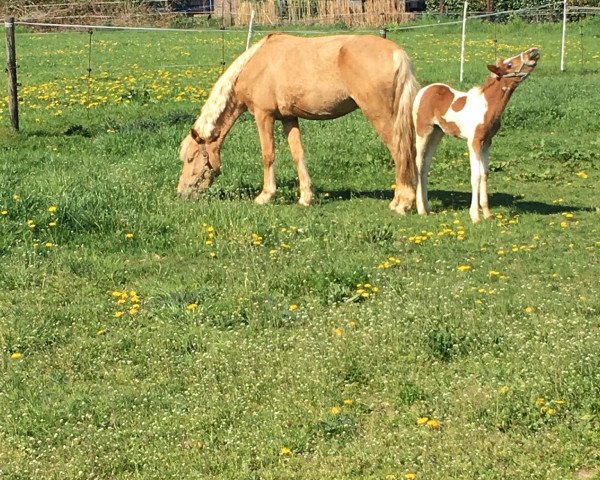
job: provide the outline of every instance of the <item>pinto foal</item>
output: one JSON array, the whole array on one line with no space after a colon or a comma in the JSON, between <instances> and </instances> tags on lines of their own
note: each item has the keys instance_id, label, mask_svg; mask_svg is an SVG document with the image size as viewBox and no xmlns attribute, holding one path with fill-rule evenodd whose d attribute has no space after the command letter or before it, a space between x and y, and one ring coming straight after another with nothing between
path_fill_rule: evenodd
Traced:
<instances>
[{"instance_id":1,"label":"pinto foal","mask_svg":"<svg viewBox=\"0 0 600 480\"><path fill-rule=\"evenodd\" d=\"M472 196L470 215L474 223L479 222L479 205L486 219L493 217L488 205L487 182L489 167L489 151L493 137L501 126L501 116L517 86L533 71L541 54L536 47L505 60L500 58L495 65L486 65L491 74L482 86L473 88L467 92L457 91L444 84L433 84L423 88L418 92L413 105L413 117L416 133L416 162L418 174L416 198L418 213L429 214L427 195L427 176L433 156L442 137L446 134L467 140L470 157Z\"/></svg>"}]
</instances>

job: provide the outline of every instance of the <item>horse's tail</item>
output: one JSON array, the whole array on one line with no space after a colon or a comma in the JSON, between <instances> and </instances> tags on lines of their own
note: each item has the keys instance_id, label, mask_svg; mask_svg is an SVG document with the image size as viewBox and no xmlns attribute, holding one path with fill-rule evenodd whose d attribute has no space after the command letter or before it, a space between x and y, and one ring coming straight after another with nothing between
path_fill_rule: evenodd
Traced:
<instances>
[{"instance_id":1,"label":"horse's tail","mask_svg":"<svg viewBox=\"0 0 600 480\"><path fill-rule=\"evenodd\" d=\"M394 57L397 70L396 78L395 107L395 114L393 134L393 144L399 157L397 166L396 167L402 181L407 184L413 181L416 174L415 130L412 118L412 111L414 99L418 92L420 87L414 75L412 64L408 56L403 52L399 52Z\"/></svg>"}]
</instances>

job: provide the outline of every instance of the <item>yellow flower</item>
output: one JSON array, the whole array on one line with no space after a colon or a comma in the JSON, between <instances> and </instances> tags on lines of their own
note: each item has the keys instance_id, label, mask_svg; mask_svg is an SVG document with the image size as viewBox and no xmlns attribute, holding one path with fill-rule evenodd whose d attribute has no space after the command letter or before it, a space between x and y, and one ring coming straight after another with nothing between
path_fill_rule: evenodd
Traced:
<instances>
[{"instance_id":1,"label":"yellow flower","mask_svg":"<svg viewBox=\"0 0 600 480\"><path fill-rule=\"evenodd\" d=\"M293 312L297 310L298 310L298 305L294 304L291 304L289 307L289 311Z\"/></svg>"},{"instance_id":2,"label":"yellow flower","mask_svg":"<svg viewBox=\"0 0 600 480\"><path fill-rule=\"evenodd\" d=\"M96 335L99 336L105 335L107 331L105 329L101 329L97 331Z\"/></svg>"},{"instance_id":3,"label":"yellow flower","mask_svg":"<svg viewBox=\"0 0 600 480\"><path fill-rule=\"evenodd\" d=\"M426 423L430 428L438 430L441 426L441 424L438 420L434 419L429 419Z\"/></svg>"},{"instance_id":4,"label":"yellow flower","mask_svg":"<svg viewBox=\"0 0 600 480\"><path fill-rule=\"evenodd\" d=\"M9 213L8 212L7 210L2 210L1 212L0 210L0 214L4 216L5 216Z\"/></svg>"},{"instance_id":5,"label":"yellow flower","mask_svg":"<svg viewBox=\"0 0 600 480\"><path fill-rule=\"evenodd\" d=\"M123 317L124 313L123 311L116 311L114 315L117 318Z\"/></svg>"},{"instance_id":6,"label":"yellow flower","mask_svg":"<svg viewBox=\"0 0 600 480\"><path fill-rule=\"evenodd\" d=\"M48 227L54 227L58 224L57 223L56 221L51 221L53 222L49 222Z\"/></svg>"},{"instance_id":7,"label":"yellow flower","mask_svg":"<svg viewBox=\"0 0 600 480\"><path fill-rule=\"evenodd\" d=\"M52 213L56 213L57 211L57 206L55 205L50 205L48 208L48 212Z\"/></svg>"},{"instance_id":8,"label":"yellow flower","mask_svg":"<svg viewBox=\"0 0 600 480\"><path fill-rule=\"evenodd\" d=\"M339 337L343 336L344 332L343 328L337 327L334 331L334 335Z\"/></svg>"},{"instance_id":9,"label":"yellow flower","mask_svg":"<svg viewBox=\"0 0 600 480\"><path fill-rule=\"evenodd\" d=\"M15 352L11 354L10 358L13 360L17 360L22 358L22 354L19 352Z\"/></svg>"},{"instance_id":10,"label":"yellow flower","mask_svg":"<svg viewBox=\"0 0 600 480\"><path fill-rule=\"evenodd\" d=\"M36 225L34 221L30 219L31 220L27 220L27 225L31 228L35 228Z\"/></svg>"},{"instance_id":11,"label":"yellow flower","mask_svg":"<svg viewBox=\"0 0 600 480\"><path fill-rule=\"evenodd\" d=\"M120 291L113 291L112 294L113 297L120 297L122 294L122 292Z\"/></svg>"},{"instance_id":12,"label":"yellow flower","mask_svg":"<svg viewBox=\"0 0 600 480\"><path fill-rule=\"evenodd\" d=\"M542 397L539 398L535 400L536 405L544 405L545 401L546 400Z\"/></svg>"},{"instance_id":13,"label":"yellow flower","mask_svg":"<svg viewBox=\"0 0 600 480\"><path fill-rule=\"evenodd\" d=\"M210 253L210 257L215 258L217 257L217 252L213 251L211 252Z\"/></svg>"},{"instance_id":14,"label":"yellow flower","mask_svg":"<svg viewBox=\"0 0 600 480\"><path fill-rule=\"evenodd\" d=\"M492 276L499 276L500 274L500 272L493 270L491 271L489 271L489 275Z\"/></svg>"},{"instance_id":15,"label":"yellow flower","mask_svg":"<svg viewBox=\"0 0 600 480\"><path fill-rule=\"evenodd\" d=\"M528 307L525 307L524 311L529 314L534 312L535 310L535 308L531 306L526 306Z\"/></svg>"},{"instance_id":16,"label":"yellow flower","mask_svg":"<svg viewBox=\"0 0 600 480\"><path fill-rule=\"evenodd\" d=\"M205 243L207 246L211 246L213 244L212 240L206 240Z\"/></svg>"},{"instance_id":17,"label":"yellow flower","mask_svg":"<svg viewBox=\"0 0 600 480\"><path fill-rule=\"evenodd\" d=\"M416 424L420 426L423 425L427 424L428 420L429 422L429 417L423 416L424 417L420 417L416 420Z\"/></svg>"},{"instance_id":18,"label":"yellow flower","mask_svg":"<svg viewBox=\"0 0 600 480\"><path fill-rule=\"evenodd\" d=\"M13 194L13 197L12 197L14 201L19 201L21 198L19 194Z\"/></svg>"},{"instance_id":19,"label":"yellow flower","mask_svg":"<svg viewBox=\"0 0 600 480\"><path fill-rule=\"evenodd\" d=\"M280 450L280 455L290 455L292 454L292 450L290 448L286 447L282 447Z\"/></svg>"},{"instance_id":20,"label":"yellow flower","mask_svg":"<svg viewBox=\"0 0 600 480\"><path fill-rule=\"evenodd\" d=\"M130 239L129 240L134 238L134 233L129 232L131 233L126 233L125 236L126 239Z\"/></svg>"},{"instance_id":21,"label":"yellow flower","mask_svg":"<svg viewBox=\"0 0 600 480\"><path fill-rule=\"evenodd\" d=\"M502 387L501 387L499 391L500 391L501 394L507 394L509 390L509 387L508 386L504 386Z\"/></svg>"},{"instance_id":22,"label":"yellow flower","mask_svg":"<svg viewBox=\"0 0 600 480\"><path fill-rule=\"evenodd\" d=\"M545 413L548 415L552 415L556 414L556 409L549 407L547 408Z\"/></svg>"},{"instance_id":23,"label":"yellow flower","mask_svg":"<svg viewBox=\"0 0 600 480\"><path fill-rule=\"evenodd\" d=\"M341 412L341 408L338 406L332 406L330 410L331 414L336 415L340 414Z\"/></svg>"},{"instance_id":24,"label":"yellow flower","mask_svg":"<svg viewBox=\"0 0 600 480\"><path fill-rule=\"evenodd\" d=\"M129 309L129 314L132 315L136 315L139 311L139 307L140 306L136 305L135 306Z\"/></svg>"},{"instance_id":25,"label":"yellow flower","mask_svg":"<svg viewBox=\"0 0 600 480\"><path fill-rule=\"evenodd\" d=\"M461 265L457 266L457 269L462 272L465 272L471 269L472 267L468 265Z\"/></svg>"},{"instance_id":26,"label":"yellow flower","mask_svg":"<svg viewBox=\"0 0 600 480\"><path fill-rule=\"evenodd\" d=\"M198 306L198 304L194 303L190 303L192 304L188 304L186 308L189 311L194 311Z\"/></svg>"},{"instance_id":27,"label":"yellow flower","mask_svg":"<svg viewBox=\"0 0 600 480\"><path fill-rule=\"evenodd\" d=\"M351 406L353 404L353 400L351 399L346 399L343 401L344 405L349 406Z\"/></svg>"},{"instance_id":28,"label":"yellow flower","mask_svg":"<svg viewBox=\"0 0 600 480\"><path fill-rule=\"evenodd\" d=\"M416 473L414 472L406 472L404 476L405 480L412 480L416 479Z\"/></svg>"},{"instance_id":29,"label":"yellow flower","mask_svg":"<svg viewBox=\"0 0 600 480\"><path fill-rule=\"evenodd\" d=\"M586 179L588 178L588 174L584 171L581 171L576 174L579 178Z\"/></svg>"}]
</instances>

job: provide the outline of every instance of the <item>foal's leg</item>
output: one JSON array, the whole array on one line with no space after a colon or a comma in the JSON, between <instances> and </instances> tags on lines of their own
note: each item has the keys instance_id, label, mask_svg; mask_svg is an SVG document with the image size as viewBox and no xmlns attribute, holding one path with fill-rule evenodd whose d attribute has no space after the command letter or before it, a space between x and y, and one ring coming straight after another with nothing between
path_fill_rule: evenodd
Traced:
<instances>
[{"instance_id":1,"label":"foal's leg","mask_svg":"<svg viewBox=\"0 0 600 480\"><path fill-rule=\"evenodd\" d=\"M430 210L428 204L428 172L430 168L433 156L441 139L443 138L443 132L439 127L433 126L430 132L423 136L416 135L416 154L417 178L417 194L416 201L418 213L424 215L429 214Z\"/></svg>"},{"instance_id":2,"label":"foal's leg","mask_svg":"<svg viewBox=\"0 0 600 480\"><path fill-rule=\"evenodd\" d=\"M275 158L274 135L274 117L268 113L262 112L256 112L255 117L260 139L264 171L263 190L255 199L256 204L265 204L269 202L276 190L275 171L274 166Z\"/></svg>"},{"instance_id":3,"label":"foal's leg","mask_svg":"<svg viewBox=\"0 0 600 480\"><path fill-rule=\"evenodd\" d=\"M299 204L305 206L309 206L312 201L313 193L311 187L312 183L306 167L298 120L297 118L282 120L292 156L297 169L300 186L300 195Z\"/></svg>"},{"instance_id":4,"label":"foal's leg","mask_svg":"<svg viewBox=\"0 0 600 480\"><path fill-rule=\"evenodd\" d=\"M471 176L472 198L469 212L473 223L479 223L479 192L481 181L481 173L483 169L481 165L480 154L481 144L468 140L469 147Z\"/></svg>"},{"instance_id":5,"label":"foal's leg","mask_svg":"<svg viewBox=\"0 0 600 480\"><path fill-rule=\"evenodd\" d=\"M489 150L491 146L491 142L485 142L481 149L481 161L480 166L481 170L480 172L481 176L480 183L480 194L479 203L482 209L484 218L491 219L493 215L489 208L487 183L489 172Z\"/></svg>"}]
</instances>

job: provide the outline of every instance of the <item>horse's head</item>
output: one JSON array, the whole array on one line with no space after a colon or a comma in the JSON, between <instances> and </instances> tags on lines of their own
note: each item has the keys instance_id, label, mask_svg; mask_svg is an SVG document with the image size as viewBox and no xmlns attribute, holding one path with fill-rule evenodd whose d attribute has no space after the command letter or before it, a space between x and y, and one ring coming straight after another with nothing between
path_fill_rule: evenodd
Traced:
<instances>
[{"instance_id":1,"label":"horse's head","mask_svg":"<svg viewBox=\"0 0 600 480\"><path fill-rule=\"evenodd\" d=\"M540 57L540 53L539 49L534 47L527 50L513 57L507 59L499 58L495 65L487 65L488 70L499 80L503 78L512 78L519 82L528 76L535 68Z\"/></svg>"},{"instance_id":2,"label":"horse's head","mask_svg":"<svg viewBox=\"0 0 600 480\"><path fill-rule=\"evenodd\" d=\"M195 129L191 129L190 134L185 137L181 144L180 151L180 157L183 163L182 170L177 188L178 195L184 199L193 198L197 198L199 193L210 187L215 178L220 174L220 155L218 146L213 139L206 139L201 137Z\"/></svg>"}]
</instances>

